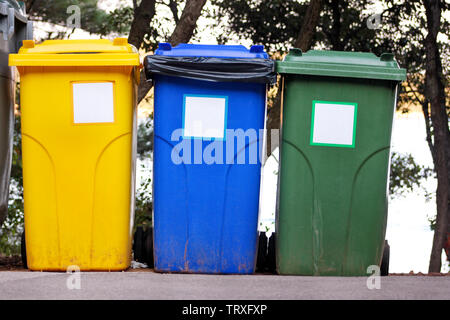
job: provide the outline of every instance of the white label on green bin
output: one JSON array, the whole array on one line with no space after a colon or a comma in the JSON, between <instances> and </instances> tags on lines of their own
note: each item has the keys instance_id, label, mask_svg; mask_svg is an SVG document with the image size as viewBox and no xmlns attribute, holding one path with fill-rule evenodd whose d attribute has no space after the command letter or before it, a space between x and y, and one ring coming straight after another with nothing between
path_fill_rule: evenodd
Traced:
<instances>
[{"instance_id":1,"label":"white label on green bin","mask_svg":"<svg viewBox=\"0 0 450 320\"><path fill-rule=\"evenodd\" d=\"M112 82L79 82L77 83L73 83L73 119L75 124L92 123L110 123L114 122L114 90Z\"/></svg>"},{"instance_id":2,"label":"white label on green bin","mask_svg":"<svg viewBox=\"0 0 450 320\"><path fill-rule=\"evenodd\" d=\"M344 147L355 148L356 118L357 120L357 103L321 101L313 101L312 112L311 134L310 143L312 145L338 147Z\"/></svg>"},{"instance_id":3,"label":"white label on green bin","mask_svg":"<svg viewBox=\"0 0 450 320\"><path fill-rule=\"evenodd\" d=\"M183 118L183 136L186 138L190 138L225 139L226 122L226 118L228 98L224 96L188 95L184 95Z\"/></svg>"}]
</instances>

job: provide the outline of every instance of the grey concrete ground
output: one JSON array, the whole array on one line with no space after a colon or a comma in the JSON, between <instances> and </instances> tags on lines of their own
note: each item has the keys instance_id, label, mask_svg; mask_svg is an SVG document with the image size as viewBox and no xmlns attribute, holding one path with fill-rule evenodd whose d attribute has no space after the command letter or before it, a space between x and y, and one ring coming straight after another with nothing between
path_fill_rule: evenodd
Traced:
<instances>
[{"instance_id":1,"label":"grey concrete ground","mask_svg":"<svg viewBox=\"0 0 450 320\"><path fill-rule=\"evenodd\" d=\"M77 284L77 278L69 278L69 274L61 273L6 271L2 271L0 275L0 299L140 299L168 299L172 300L197 299L230 299L234 300L247 299L264 300L295 299L450 299L450 277L402 276L381 277L381 288L369 290L367 286L367 278L361 277L340 278L336 277L315 277L260 275L201 275L179 274L159 274L151 271L107 273L93 272L79 274L81 288L69 290L67 286L68 279L72 286Z\"/></svg>"}]
</instances>

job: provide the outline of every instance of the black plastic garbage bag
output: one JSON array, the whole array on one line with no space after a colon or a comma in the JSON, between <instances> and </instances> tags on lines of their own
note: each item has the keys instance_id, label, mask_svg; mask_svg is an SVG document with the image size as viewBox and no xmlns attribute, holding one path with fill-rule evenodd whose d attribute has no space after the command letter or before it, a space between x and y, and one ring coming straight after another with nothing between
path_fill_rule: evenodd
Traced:
<instances>
[{"instance_id":1,"label":"black plastic garbage bag","mask_svg":"<svg viewBox=\"0 0 450 320\"><path fill-rule=\"evenodd\" d=\"M223 58L209 57L178 57L154 55L150 55L145 58L144 64L146 76L148 81L152 81L154 75L161 75L174 76L206 81L219 82L247 82L275 84L277 80L277 76L275 70L275 61L268 59Z\"/></svg>"}]
</instances>

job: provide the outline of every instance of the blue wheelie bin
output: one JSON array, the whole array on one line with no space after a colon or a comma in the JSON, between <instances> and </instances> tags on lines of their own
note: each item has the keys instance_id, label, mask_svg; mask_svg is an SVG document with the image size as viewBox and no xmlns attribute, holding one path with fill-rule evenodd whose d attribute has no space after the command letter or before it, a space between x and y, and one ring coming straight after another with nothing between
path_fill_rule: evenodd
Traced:
<instances>
[{"instance_id":1,"label":"blue wheelie bin","mask_svg":"<svg viewBox=\"0 0 450 320\"><path fill-rule=\"evenodd\" d=\"M276 81L273 62L269 59L262 46L252 46L250 50L242 46L181 44L175 47L162 42L154 55L145 57L146 76L154 85L154 149L153 188L154 262L155 270L161 272L212 273L237 273L246 274L254 272L257 248L257 231L261 165L260 158L262 150L266 109L266 95L268 86Z\"/></svg>"}]
</instances>

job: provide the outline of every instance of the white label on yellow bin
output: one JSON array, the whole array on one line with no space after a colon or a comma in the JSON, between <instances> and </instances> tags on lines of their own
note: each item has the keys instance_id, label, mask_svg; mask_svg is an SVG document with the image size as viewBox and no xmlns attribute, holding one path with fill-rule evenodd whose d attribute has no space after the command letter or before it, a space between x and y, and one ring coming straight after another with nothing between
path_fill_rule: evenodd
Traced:
<instances>
[{"instance_id":1,"label":"white label on yellow bin","mask_svg":"<svg viewBox=\"0 0 450 320\"><path fill-rule=\"evenodd\" d=\"M312 114L311 139L310 144L313 145L337 147L345 147L354 148L355 146L357 103L343 102L319 101L313 101Z\"/></svg>"},{"instance_id":2,"label":"white label on yellow bin","mask_svg":"<svg viewBox=\"0 0 450 320\"><path fill-rule=\"evenodd\" d=\"M74 120L74 124L91 123L110 123L114 122L114 103L113 82L97 82L95 83L73 83L73 98Z\"/></svg>"},{"instance_id":3,"label":"white label on yellow bin","mask_svg":"<svg viewBox=\"0 0 450 320\"><path fill-rule=\"evenodd\" d=\"M183 124L183 136L186 138L206 138L225 139L227 104L227 97L217 96L185 95L184 97Z\"/></svg>"}]
</instances>

